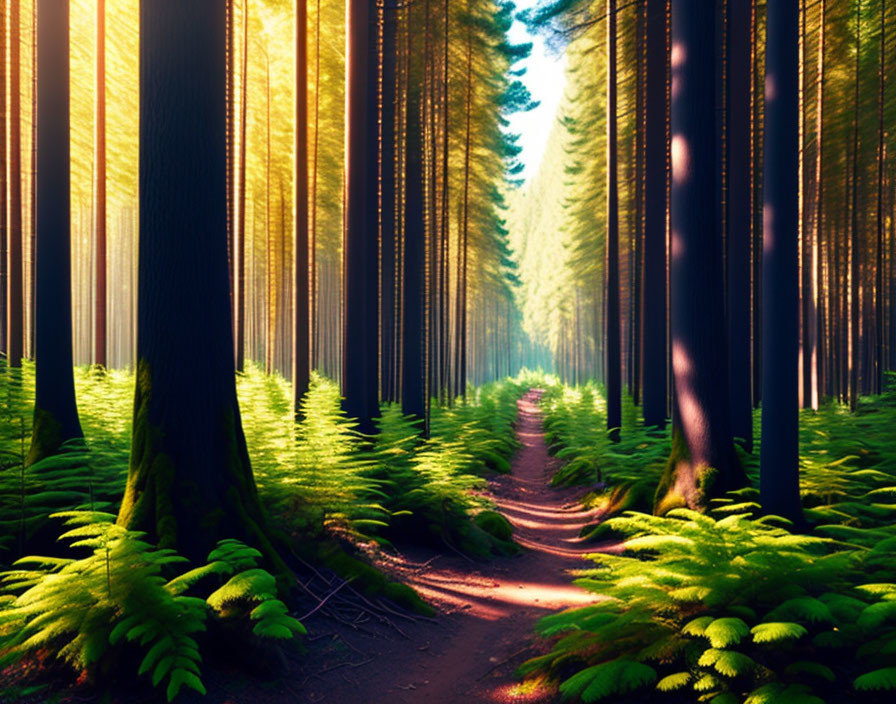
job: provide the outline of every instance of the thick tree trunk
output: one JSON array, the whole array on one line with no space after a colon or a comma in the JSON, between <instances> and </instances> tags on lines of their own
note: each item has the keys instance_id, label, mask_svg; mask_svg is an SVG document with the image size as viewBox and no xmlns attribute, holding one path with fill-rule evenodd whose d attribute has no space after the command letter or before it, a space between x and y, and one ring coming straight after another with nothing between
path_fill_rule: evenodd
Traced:
<instances>
[{"instance_id":1,"label":"thick tree trunk","mask_svg":"<svg viewBox=\"0 0 896 704\"><path fill-rule=\"evenodd\" d=\"M722 244L717 224L705 214L714 211L716 161L715 124L715 17L700 0L672 0L672 93L671 292L672 353L677 421L673 437L673 450L656 494L655 510L660 514L678 506L707 509L710 499L745 484L746 479L735 452L730 431L727 358L722 289Z\"/></svg>"},{"instance_id":2,"label":"thick tree trunk","mask_svg":"<svg viewBox=\"0 0 896 704\"><path fill-rule=\"evenodd\" d=\"M667 364L667 264L666 260L667 166L666 125L668 111L667 90L668 49L667 44L667 0L648 0L646 37L647 45L645 106L646 114L646 134L645 139L644 278L642 334L643 356L643 416L645 426L663 428L666 421L668 393Z\"/></svg>"},{"instance_id":3,"label":"thick tree trunk","mask_svg":"<svg viewBox=\"0 0 896 704\"><path fill-rule=\"evenodd\" d=\"M37 47L36 66L38 74L37 115L37 188L35 196L37 236L35 358L36 393L32 440L27 462L31 464L57 452L62 442L83 437L76 406L73 373L72 345L70 237L69 43L69 0L37 0Z\"/></svg>"},{"instance_id":4,"label":"thick tree trunk","mask_svg":"<svg viewBox=\"0 0 896 704\"><path fill-rule=\"evenodd\" d=\"M767 19L764 172L763 301L762 441L760 467L760 500L766 512L800 522L798 434L799 262L798 256L799 68L799 6L797 0L778 0L768 6Z\"/></svg>"},{"instance_id":5,"label":"thick tree trunk","mask_svg":"<svg viewBox=\"0 0 896 704\"><path fill-rule=\"evenodd\" d=\"M378 414L378 324L377 191L378 183L377 116L377 91L378 69L376 3L372 0L350 0L347 16L346 109L347 120L346 161L346 225L344 239L345 252L342 391L344 398L343 407L349 417L358 419L360 431L372 435L375 431L374 419Z\"/></svg>"},{"instance_id":6,"label":"thick tree trunk","mask_svg":"<svg viewBox=\"0 0 896 704\"><path fill-rule=\"evenodd\" d=\"M96 55L96 93L95 160L96 165L95 210L96 233L95 276L96 291L95 297L94 363L104 368L107 364L107 267L106 204L106 123L105 48L105 0L97 0Z\"/></svg>"},{"instance_id":7,"label":"thick tree trunk","mask_svg":"<svg viewBox=\"0 0 896 704\"><path fill-rule=\"evenodd\" d=\"M307 26L307 0L296 0L296 44L295 163L295 236L294 262L295 272L293 309L292 360L293 406L296 417L301 417L301 401L308 389L311 369L310 348L311 322L309 276L309 234L308 207L309 203L308 164L308 133Z\"/></svg>"},{"instance_id":8,"label":"thick tree trunk","mask_svg":"<svg viewBox=\"0 0 896 704\"><path fill-rule=\"evenodd\" d=\"M727 148L726 152L727 162L727 304L731 423L733 436L742 440L747 451L753 451L751 368L751 204L752 200L750 172L751 164L750 131L752 10L749 2L735 2L728 6L727 37Z\"/></svg>"},{"instance_id":9,"label":"thick tree trunk","mask_svg":"<svg viewBox=\"0 0 896 704\"><path fill-rule=\"evenodd\" d=\"M617 45L616 29L617 25L616 0L607 0L607 50L608 54L607 115L607 209L606 264L607 307L606 312L606 358L607 428L613 441L618 441L622 421L621 414L621 343L619 261L619 228L617 154L617 87L616 83Z\"/></svg>"},{"instance_id":10,"label":"thick tree trunk","mask_svg":"<svg viewBox=\"0 0 896 704\"><path fill-rule=\"evenodd\" d=\"M179 0L142 0L140 10L140 225L137 378L130 471L118 523L131 529L146 531L149 538L194 560L202 560L219 539L230 537L246 540L275 560L251 469L235 390L231 316L229 307L226 235L225 8L222 3L186 3Z\"/></svg>"},{"instance_id":11,"label":"thick tree trunk","mask_svg":"<svg viewBox=\"0 0 896 704\"><path fill-rule=\"evenodd\" d=\"M8 228L7 351L7 361L10 367L20 367L23 354L24 338L24 299L21 146L21 77L20 0L10 0L9 61L9 124L8 185L9 192L8 209L9 215Z\"/></svg>"}]
</instances>

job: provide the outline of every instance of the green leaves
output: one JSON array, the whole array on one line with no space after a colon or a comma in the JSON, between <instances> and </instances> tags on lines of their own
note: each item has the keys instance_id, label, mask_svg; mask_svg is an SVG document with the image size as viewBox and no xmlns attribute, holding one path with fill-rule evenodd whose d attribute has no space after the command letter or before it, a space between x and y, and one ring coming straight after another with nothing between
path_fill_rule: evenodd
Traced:
<instances>
[{"instance_id":1,"label":"green leaves","mask_svg":"<svg viewBox=\"0 0 896 704\"><path fill-rule=\"evenodd\" d=\"M106 656L110 648L129 642L145 651L137 675L149 675L154 687L167 683L166 692L169 702L185 687L204 694L200 673L201 657L195 635L205 630L207 617L214 608L254 621L254 635L264 638L290 639L306 631L276 596L275 577L256 565L261 553L235 540L223 540L210 555L215 560L166 582L161 570L185 561L170 550L158 549L141 539L143 535L115 525L113 515L96 512L65 512L59 515L69 528L62 536L74 544L93 548L89 556L77 559L29 557L18 560L17 569L0 575L6 595L0 598L0 647L12 660L40 648L49 647L77 669L93 668ZM205 599L184 594L207 578L219 580L229 574L229 579Z\"/></svg>"},{"instance_id":2,"label":"green leaves","mask_svg":"<svg viewBox=\"0 0 896 704\"><path fill-rule=\"evenodd\" d=\"M862 691L889 690L896 689L896 667L888 667L875 670L862 675L855 680L854 685L857 690Z\"/></svg>"},{"instance_id":3,"label":"green leaves","mask_svg":"<svg viewBox=\"0 0 896 704\"><path fill-rule=\"evenodd\" d=\"M807 629L798 623L788 622L771 622L757 625L751 629L754 642L759 643L771 643L791 639L796 639L800 638L808 633Z\"/></svg>"},{"instance_id":4,"label":"green leaves","mask_svg":"<svg viewBox=\"0 0 896 704\"><path fill-rule=\"evenodd\" d=\"M750 627L740 618L725 617L716 619L706 626L703 634L709 639L713 648L723 648L737 644L750 633Z\"/></svg>"},{"instance_id":5,"label":"green leaves","mask_svg":"<svg viewBox=\"0 0 896 704\"><path fill-rule=\"evenodd\" d=\"M564 697L577 696L584 702L594 702L611 695L623 694L656 682L657 675L653 668L632 660L622 658L588 668L578 673L561 684L560 690Z\"/></svg>"}]
</instances>

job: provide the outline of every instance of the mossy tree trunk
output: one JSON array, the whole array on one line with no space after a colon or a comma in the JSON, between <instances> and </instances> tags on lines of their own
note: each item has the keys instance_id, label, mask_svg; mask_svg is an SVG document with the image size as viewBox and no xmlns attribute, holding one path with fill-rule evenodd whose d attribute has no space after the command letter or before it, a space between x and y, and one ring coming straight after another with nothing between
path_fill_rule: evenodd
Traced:
<instances>
[{"instance_id":1,"label":"mossy tree trunk","mask_svg":"<svg viewBox=\"0 0 896 704\"><path fill-rule=\"evenodd\" d=\"M36 393L32 440L27 462L31 464L57 452L62 442L83 437L76 405L73 372L71 298L70 233L69 38L69 1L39 0L37 4L37 153L36 176L36 300L35 333Z\"/></svg>"},{"instance_id":2,"label":"mossy tree trunk","mask_svg":"<svg viewBox=\"0 0 896 704\"><path fill-rule=\"evenodd\" d=\"M226 223L225 50L225 3L172 0L142 0L140 12L140 241L139 245L138 366L130 472L118 522L131 529L146 531L151 539L196 561L203 560L218 540L229 537L242 539L274 557L251 468L235 390L233 335L229 308Z\"/></svg>"},{"instance_id":3,"label":"mossy tree trunk","mask_svg":"<svg viewBox=\"0 0 896 704\"><path fill-rule=\"evenodd\" d=\"M718 223L705 215L713 212L716 194L715 81L715 13L707 11L701 0L672 0L672 84L671 129L672 133L671 250L671 323L673 370L675 386L675 426L672 452L656 494L655 511L660 514L679 506L705 510L713 497L745 484L746 478L735 453L730 428L726 337L723 314L721 234Z\"/></svg>"}]
</instances>

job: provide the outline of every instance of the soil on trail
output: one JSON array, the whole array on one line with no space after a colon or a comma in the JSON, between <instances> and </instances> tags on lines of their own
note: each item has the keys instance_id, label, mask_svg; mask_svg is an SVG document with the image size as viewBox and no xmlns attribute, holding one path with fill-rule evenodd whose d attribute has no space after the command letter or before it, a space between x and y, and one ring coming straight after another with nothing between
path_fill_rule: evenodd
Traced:
<instances>
[{"instance_id":1,"label":"soil on trail","mask_svg":"<svg viewBox=\"0 0 896 704\"><path fill-rule=\"evenodd\" d=\"M338 704L449 704L473 702L552 702L556 695L547 691L521 692L513 675L519 664L544 648L533 637L533 624L543 615L570 606L592 602L593 595L571 584L570 570L588 566L581 556L596 549L577 539L582 526L594 520L594 513L585 512L576 500L577 491L553 489L547 484L559 461L547 454L537 402L541 392L533 388L518 403L517 433L522 445L512 463L512 472L491 481L489 491L499 510L514 524L516 541L525 548L520 555L475 564L459 556L439 555L424 551L404 551L401 557L388 560L386 568L419 591L440 612L433 622L395 619L396 623L355 633L322 621L309 624L309 632L328 633L309 643L309 651L302 659L302 675L291 683L292 701L324 702ZM345 658L333 660L342 649Z\"/></svg>"}]
</instances>

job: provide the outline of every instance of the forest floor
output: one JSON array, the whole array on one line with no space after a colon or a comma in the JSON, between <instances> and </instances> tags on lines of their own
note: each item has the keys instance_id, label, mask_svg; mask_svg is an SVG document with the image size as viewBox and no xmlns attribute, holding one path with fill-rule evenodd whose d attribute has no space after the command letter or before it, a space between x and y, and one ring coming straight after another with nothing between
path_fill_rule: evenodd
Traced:
<instances>
[{"instance_id":1,"label":"forest floor","mask_svg":"<svg viewBox=\"0 0 896 704\"><path fill-rule=\"evenodd\" d=\"M512 462L511 473L491 480L488 492L498 509L513 523L515 540L524 548L518 556L497 558L487 563L474 563L458 555L437 554L423 549L403 550L400 556L387 557L382 567L417 590L438 612L434 621L397 621L357 630L335 625L324 616L305 623L317 638L307 644L309 651L297 661L302 672L290 672L290 700L344 704L452 704L460 702L552 702L556 694L549 690L521 686L513 674L520 663L546 649L533 635L533 626L540 617L563 608L592 602L595 596L571 584L570 570L588 566L581 556L597 549L578 540L580 527L594 520L594 514L583 511L576 498L582 491L550 488L549 481L559 462L548 454L542 431L538 390L530 390L518 403L517 435L522 445ZM277 701L274 690L261 700ZM229 701L244 701L237 692Z\"/></svg>"}]
</instances>

